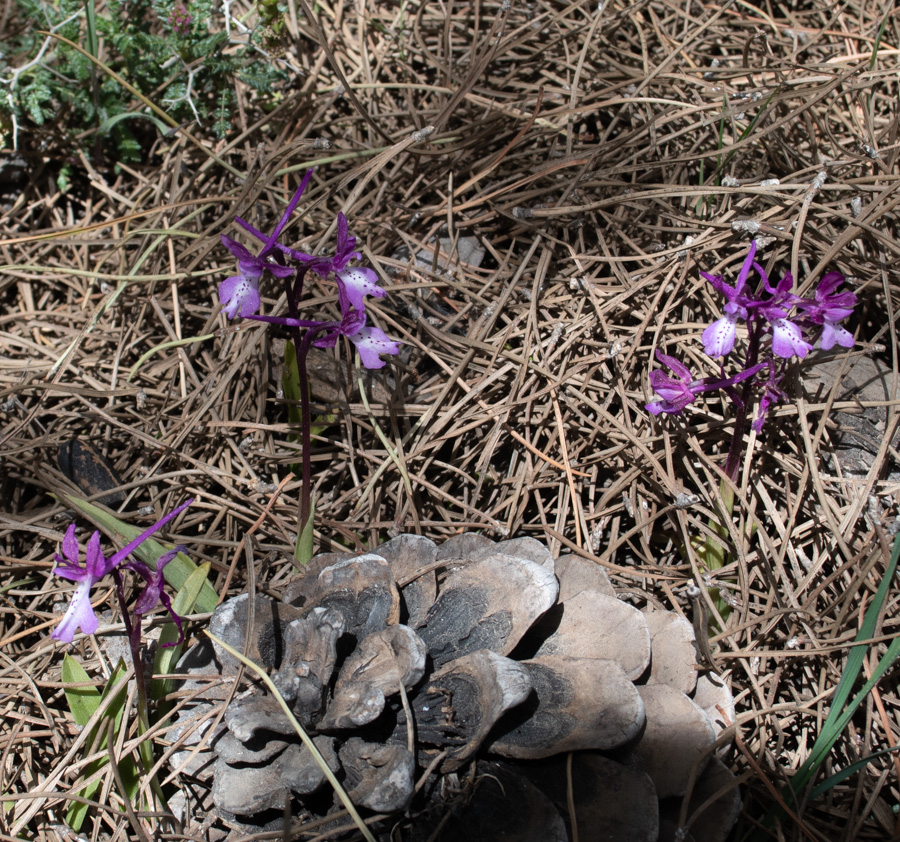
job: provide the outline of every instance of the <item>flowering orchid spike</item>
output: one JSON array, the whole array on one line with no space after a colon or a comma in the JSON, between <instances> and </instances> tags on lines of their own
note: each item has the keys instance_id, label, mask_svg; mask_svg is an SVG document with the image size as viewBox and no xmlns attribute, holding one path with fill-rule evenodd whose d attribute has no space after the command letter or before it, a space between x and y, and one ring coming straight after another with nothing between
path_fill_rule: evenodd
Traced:
<instances>
[{"instance_id":1,"label":"flowering orchid spike","mask_svg":"<svg viewBox=\"0 0 900 842\"><path fill-rule=\"evenodd\" d=\"M78 542L75 537L75 523L69 525L62 543L63 556L55 555L57 566L54 572L59 576L78 583L69 606L60 623L50 636L70 644L79 628L84 634L92 634L97 630L98 622L90 602L90 592L93 585L121 564L133 550L189 506L194 500L189 499L141 534L127 545L107 559L100 550L100 533L95 531L88 542L84 568L80 563Z\"/></svg>"}]
</instances>

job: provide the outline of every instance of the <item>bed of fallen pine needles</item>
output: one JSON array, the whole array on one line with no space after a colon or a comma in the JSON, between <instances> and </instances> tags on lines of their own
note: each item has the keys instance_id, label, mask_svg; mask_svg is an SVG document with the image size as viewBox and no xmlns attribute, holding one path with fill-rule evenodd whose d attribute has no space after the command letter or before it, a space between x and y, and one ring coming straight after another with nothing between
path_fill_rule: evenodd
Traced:
<instances>
[{"instance_id":1,"label":"bed of fallen pine needles","mask_svg":"<svg viewBox=\"0 0 900 842\"><path fill-rule=\"evenodd\" d=\"M273 107L240 86L231 135L218 142L201 127L148 138L144 164L101 167L60 133L20 130L17 142L28 163L27 180L0 185L0 785L1 837L53 840L85 767L60 681L64 646L48 637L71 586L50 574L72 512L52 495L76 490L57 464L58 447L77 437L91 441L123 480L122 519L144 527L190 495L198 500L166 534L212 565L211 582L227 596L254 586L277 592L294 574L298 445L281 392L283 340L257 323L227 323L215 290L235 264L218 240L237 214L269 231L307 166L318 168L285 240L308 251L323 245L340 209L389 294L368 306L375 321L405 348L385 369L365 376L363 403L352 346L340 344L318 363L317 412L334 420L318 427L312 459L317 495L317 548L365 548L406 530L440 540L466 529L497 537L528 535L596 560L639 606L652 599L690 615L681 591L703 574L691 545L723 511L718 489L733 416L717 391L679 417L654 419L644 410L657 347L715 375L698 337L722 306L699 270L737 273L749 240L732 223L757 219L764 263L777 277L793 267L804 290L831 268L842 270L861 301L849 325L859 339L849 358L869 354L897 372L900 234L897 218L900 19L889 3L840 2L592 2L323 3L289 22L282 58L291 72ZM727 759L741 779L745 811L734 838L749 838L821 728L853 638L887 564L885 532L897 515L900 487L887 479L898 455L890 446L900 399L888 400L882 445L868 474L847 478L827 455L840 402L804 389L800 365L793 399L776 407L762 435L749 441L728 538L728 565L715 577L732 591L733 608L711 646L737 698L736 746ZM877 840L898 838L898 760L888 752L772 829L772 839ZM834 745L825 772L900 742L898 676L890 670ZM87 839L138 839L117 801L107 767ZM891 587L872 653L877 657L897 633L898 587ZM110 669L105 654L85 639L74 652L99 684ZM311 308L337 313L333 287L311 285ZM480 263L459 260L458 242L473 237L485 252ZM94 589L99 611L116 611L113 594ZM56 180L64 161L74 172L65 191ZM13 155L9 133L0 160Z\"/></svg>"}]
</instances>

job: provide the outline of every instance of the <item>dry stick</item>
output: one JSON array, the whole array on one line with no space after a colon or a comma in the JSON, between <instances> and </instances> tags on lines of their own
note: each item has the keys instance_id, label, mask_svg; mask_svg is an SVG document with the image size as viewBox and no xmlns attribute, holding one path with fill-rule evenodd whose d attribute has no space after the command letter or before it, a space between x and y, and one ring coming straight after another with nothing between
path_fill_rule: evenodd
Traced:
<instances>
[{"instance_id":1,"label":"dry stick","mask_svg":"<svg viewBox=\"0 0 900 842\"><path fill-rule=\"evenodd\" d=\"M114 731L115 721L111 718L108 723L107 730L107 747L109 759L109 767L115 779L129 823L141 842L151 842L148 837L130 801L127 788L122 778L114 748Z\"/></svg>"},{"instance_id":2,"label":"dry stick","mask_svg":"<svg viewBox=\"0 0 900 842\"><path fill-rule=\"evenodd\" d=\"M317 18L304 0L295 0L314 30L320 46L326 56L329 63L343 87L343 91L348 97L359 114L387 143L394 144L393 138L383 130L362 105L343 73L333 53L328 44L328 40Z\"/></svg>"},{"instance_id":3,"label":"dry stick","mask_svg":"<svg viewBox=\"0 0 900 842\"><path fill-rule=\"evenodd\" d=\"M119 695L111 692L100 704L89 721L76 737L70 749L60 760L56 770L41 782L41 794L36 797L31 805L25 812L13 825L9 832L12 837L17 837L34 817L44 806L44 802L52 797L60 797L62 793L46 792L49 788L57 786L60 779L69 772L75 756L87 739L97 722L101 722ZM134 676L134 670L131 666L122 678L123 682L129 682Z\"/></svg>"},{"instance_id":4,"label":"dry stick","mask_svg":"<svg viewBox=\"0 0 900 842\"><path fill-rule=\"evenodd\" d=\"M734 733L734 740L737 747L756 774L758 778L787 815L793 819L799 830L813 842L822 842L821 838L808 829L797 814L791 810L784 800L781 794L769 778L742 740L736 727Z\"/></svg>"},{"instance_id":5,"label":"dry stick","mask_svg":"<svg viewBox=\"0 0 900 842\"><path fill-rule=\"evenodd\" d=\"M565 427L560 408L558 398L554 392L552 402L558 428L560 449L562 455L566 477L570 492L573 516L576 522L575 526L576 542L580 549L581 545L582 533L589 544L590 536L589 531L581 516L581 512L578 503L580 498L576 491L570 465L565 435Z\"/></svg>"}]
</instances>

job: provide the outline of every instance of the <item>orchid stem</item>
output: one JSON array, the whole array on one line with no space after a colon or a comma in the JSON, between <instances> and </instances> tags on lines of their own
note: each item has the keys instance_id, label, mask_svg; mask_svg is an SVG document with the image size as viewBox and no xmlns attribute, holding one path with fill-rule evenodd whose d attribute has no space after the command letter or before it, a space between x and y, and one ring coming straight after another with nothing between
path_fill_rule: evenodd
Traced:
<instances>
[{"instance_id":1,"label":"orchid stem","mask_svg":"<svg viewBox=\"0 0 900 842\"><path fill-rule=\"evenodd\" d=\"M313 326L303 331L297 325L291 327L292 341L294 346L297 368L301 418L301 488L298 517L298 538L295 550L295 558L304 565L312 557L312 520L313 514L311 480L311 424L310 395L307 364L307 357L314 337L319 330ZM296 279L293 283L289 277L284 280L290 319L298 320L299 316L298 303L302 295L306 267L301 267L298 271Z\"/></svg>"},{"instance_id":2,"label":"orchid stem","mask_svg":"<svg viewBox=\"0 0 900 842\"><path fill-rule=\"evenodd\" d=\"M145 678L143 660L141 656L141 617L138 613L132 617L125 598L124 582L119 568L114 568L111 572L115 583L115 589L130 647L137 690L137 708L139 733L144 734L150 730L149 700ZM154 767L152 743L148 740L142 740L138 748L145 771L149 772ZM160 804L167 809L167 801L155 773L150 778L150 785ZM122 796L128 797L123 791Z\"/></svg>"}]
</instances>

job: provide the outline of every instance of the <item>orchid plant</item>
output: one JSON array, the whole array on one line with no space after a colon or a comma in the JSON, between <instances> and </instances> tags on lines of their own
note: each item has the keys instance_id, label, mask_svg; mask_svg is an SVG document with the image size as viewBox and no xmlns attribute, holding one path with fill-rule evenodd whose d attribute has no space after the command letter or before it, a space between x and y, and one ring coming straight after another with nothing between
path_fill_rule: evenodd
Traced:
<instances>
[{"instance_id":1,"label":"orchid plant","mask_svg":"<svg viewBox=\"0 0 900 842\"><path fill-rule=\"evenodd\" d=\"M389 338L380 328L367 325L366 297L383 298L387 292L377 284L377 275L371 268L349 264L362 258L356 247L356 238L350 235L347 220L343 213L338 212L336 249L333 255L315 256L287 247L278 241L300 201L313 173L311 168L306 173L272 233L264 234L239 217L234 221L263 244L257 255L225 234L220 239L238 261L238 274L227 278L219 284L219 296L228 319L239 317L288 328L291 332L298 374L301 416L302 478L299 512L298 560L307 561L312 554L311 443L310 402L306 360L310 347L329 348L334 346L340 336L346 337L357 349L364 368L377 369L386 365L381 355L396 355L400 349L400 343ZM340 320L301 319L300 310L305 278L310 271L326 280L332 275L336 283ZM283 282L287 305L287 315L259 315L261 300L259 286L266 273Z\"/></svg>"},{"instance_id":2,"label":"orchid plant","mask_svg":"<svg viewBox=\"0 0 900 842\"><path fill-rule=\"evenodd\" d=\"M62 555L56 553L54 574L77 583L67 611L50 636L65 643L72 643L77 631L90 636L98 629L98 621L90 601L92 587L108 575L112 576L131 651L137 694L137 710L140 733L146 733L150 727L150 703L141 650L141 627L143 617L160 604L166 609L179 633L176 640L161 643L161 647L172 647L175 654L184 638L181 619L164 589L164 573L166 566L185 548L179 547L161 554L152 569L148 564L130 556L138 547L193 503L190 499L163 517L120 550L107 557L102 552L100 532L95 531L88 541L83 566L74 522L66 530L62 543ZM87 673L67 656L63 661L62 674L66 694L76 720L90 707L90 693L74 688L78 681L87 679ZM127 603L123 573L127 569L144 581L141 591L130 609ZM75 801L67 813L68 825L77 831L86 815L85 802ZM142 741L138 748L145 769L151 769L155 765L150 741ZM118 666L109 679L104 695L108 692L114 693L121 677ZM165 796L155 775L151 775L150 784L161 803L165 805ZM86 768L88 777L105 763L106 759L101 757L90 762ZM80 793L82 798L90 798L98 784L89 782ZM122 758L119 774L124 776L130 766L130 759ZM109 706L106 721L116 722L115 707ZM160 639L172 636L164 629ZM98 706L101 698L98 693L95 700ZM107 736L98 733L102 741ZM207 572L202 571L202 582Z\"/></svg>"},{"instance_id":3,"label":"orchid plant","mask_svg":"<svg viewBox=\"0 0 900 842\"><path fill-rule=\"evenodd\" d=\"M756 402L756 415L750 426L757 433L762 431L772 405L788 398L781 384L791 359L804 359L817 341L823 350L830 350L836 345L847 348L854 346L854 337L840 323L850 316L857 301L856 295L849 291L837 292L845 278L840 272L830 272L821 279L812 297L800 297L793 292L793 276L788 272L774 287L762 266L755 260L757 245L754 240L733 287L720 275L700 273L725 299L723 315L704 330L702 340L706 355L721 359L718 375L696 379L682 362L658 350L655 356L671 373L658 368L648 376L657 399L646 404L647 411L654 415L682 413L700 394L715 390L723 391L735 407L735 423L720 490L726 510L730 515L734 504L732 485L738 476L751 409ZM720 569L725 563L724 547L709 537L705 543L704 554L708 570ZM735 352L739 322L745 325L746 337L735 373L725 374L725 358ZM711 522L711 528L723 538L729 534L720 523ZM754 270L760 279L755 289L748 282Z\"/></svg>"},{"instance_id":4,"label":"orchid plant","mask_svg":"<svg viewBox=\"0 0 900 842\"><path fill-rule=\"evenodd\" d=\"M831 350L836 344L850 349L855 339L840 323L851 314L858 298L852 291L836 292L845 279L841 272L830 272L822 278L811 299L793 294L793 276L788 272L774 288L764 268L755 261L757 246L754 240L734 286L725 283L724 276L700 273L726 299L723 316L708 326L702 334L703 349L711 358L723 357L718 376L695 379L688 368L676 359L657 350L656 356L673 374L658 369L650 373L650 384L659 399L645 405L652 415L680 413L703 392L722 389L736 407L736 424L724 471L731 481L737 478L747 421L755 396L759 396L757 414L751 426L754 431L761 432L771 405L787 398L780 385L792 357L804 359L818 339L822 350ZM735 350L738 321L746 324L747 340L737 372L726 377L723 359ZM760 276L760 282L755 291L749 287L748 280L753 269Z\"/></svg>"}]
</instances>

